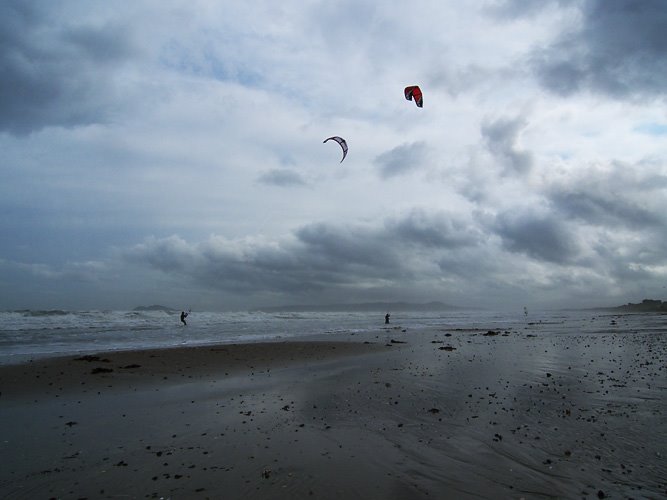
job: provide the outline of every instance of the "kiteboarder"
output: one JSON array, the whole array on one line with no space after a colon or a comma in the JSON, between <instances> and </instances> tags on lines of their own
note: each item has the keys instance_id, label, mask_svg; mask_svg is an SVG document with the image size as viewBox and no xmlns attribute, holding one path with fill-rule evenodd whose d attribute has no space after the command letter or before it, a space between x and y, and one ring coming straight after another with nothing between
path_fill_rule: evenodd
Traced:
<instances>
[{"instance_id":1,"label":"kiteboarder","mask_svg":"<svg viewBox=\"0 0 667 500\"><path fill-rule=\"evenodd\" d=\"M187 326L185 319L188 315L189 314L183 311L182 311L180 315L180 320L183 324Z\"/></svg>"},{"instance_id":2,"label":"kiteboarder","mask_svg":"<svg viewBox=\"0 0 667 500\"><path fill-rule=\"evenodd\" d=\"M389 324L390 323L389 318L390 318L390 314L388 312L385 316L385 324Z\"/></svg>"}]
</instances>

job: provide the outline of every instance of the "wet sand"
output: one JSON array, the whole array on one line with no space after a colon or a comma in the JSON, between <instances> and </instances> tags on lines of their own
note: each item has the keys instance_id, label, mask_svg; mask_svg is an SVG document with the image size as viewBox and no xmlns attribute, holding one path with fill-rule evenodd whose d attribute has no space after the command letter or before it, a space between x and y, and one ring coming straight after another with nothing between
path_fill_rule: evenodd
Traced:
<instances>
[{"instance_id":1,"label":"wet sand","mask_svg":"<svg viewBox=\"0 0 667 500\"><path fill-rule=\"evenodd\" d=\"M667 496L667 400L667 337L663 334L545 335L535 326L509 331L457 330L404 331L399 327L329 340L293 341L99 354L94 356L61 358L0 367L0 498L360 498L411 499L430 498L663 498Z\"/></svg>"}]
</instances>

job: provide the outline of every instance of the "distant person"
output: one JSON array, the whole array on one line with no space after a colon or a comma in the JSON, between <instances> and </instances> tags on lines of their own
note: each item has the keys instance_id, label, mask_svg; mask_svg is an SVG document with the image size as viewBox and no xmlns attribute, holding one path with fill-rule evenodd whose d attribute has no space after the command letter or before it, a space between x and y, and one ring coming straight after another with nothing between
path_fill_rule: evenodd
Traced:
<instances>
[{"instance_id":1,"label":"distant person","mask_svg":"<svg viewBox=\"0 0 667 500\"><path fill-rule=\"evenodd\" d=\"M385 324L389 324L390 323L389 318L390 318L390 314L388 312L385 316Z\"/></svg>"},{"instance_id":2,"label":"distant person","mask_svg":"<svg viewBox=\"0 0 667 500\"><path fill-rule=\"evenodd\" d=\"M185 320L185 319L188 315L189 314L183 311L182 311L180 316L180 320L184 325L188 325L187 324Z\"/></svg>"}]
</instances>

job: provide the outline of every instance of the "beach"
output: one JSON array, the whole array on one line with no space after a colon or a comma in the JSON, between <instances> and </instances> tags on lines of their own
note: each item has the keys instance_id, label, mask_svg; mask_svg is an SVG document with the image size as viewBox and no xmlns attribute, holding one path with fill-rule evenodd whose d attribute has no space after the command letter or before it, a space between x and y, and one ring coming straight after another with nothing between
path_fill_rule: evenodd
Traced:
<instances>
[{"instance_id":1,"label":"beach","mask_svg":"<svg viewBox=\"0 0 667 500\"><path fill-rule=\"evenodd\" d=\"M552 335L536 323L503 329L431 327L415 331L392 325L367 332L270 341L111 352L40 359L0 367L0 451L4 460L0 475L0 498L381 498L385 499L546 498L663 498L667 496L667 400L667 338L663 332L603 331L599 333Z\"/></svg>"}]
</instances>

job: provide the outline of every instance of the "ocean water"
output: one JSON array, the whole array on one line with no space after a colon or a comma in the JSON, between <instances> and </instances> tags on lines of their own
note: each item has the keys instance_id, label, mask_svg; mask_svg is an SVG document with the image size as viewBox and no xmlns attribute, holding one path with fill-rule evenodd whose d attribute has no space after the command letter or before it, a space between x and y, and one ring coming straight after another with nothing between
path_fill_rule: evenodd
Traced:
<instances>
[{"instance_id":1,"label":"ocean water","mask_svg":"<svg viewBox=\"0 0 667 500\"><path fill-rule=\"evenodd\" d=\"M667 315L653 314L622 314L605 311L550 311L525 314L524 311L508 312L478 311L392 312L389 331L384 323L385 311L369 312L295 312L275 313L253 312L191 312L184 327L179 321L180 312L148 311L41 311L26 310L0 312L0 364L19 363L33 358L108 351L257 341L306 337L315 335L336 337L343 334L373 332L388 334L395 329L415 330L433 328L455 331L460 330L530 330L554 335L571 334L623 333L654 333L667 332Z\"/></svg>"}]
</instances>

